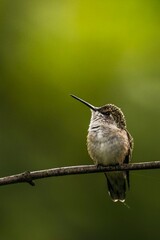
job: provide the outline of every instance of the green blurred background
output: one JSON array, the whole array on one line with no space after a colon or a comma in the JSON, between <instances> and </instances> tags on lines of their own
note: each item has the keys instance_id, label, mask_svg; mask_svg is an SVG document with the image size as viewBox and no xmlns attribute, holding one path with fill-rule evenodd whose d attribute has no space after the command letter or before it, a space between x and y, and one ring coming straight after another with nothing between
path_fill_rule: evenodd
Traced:
<instances>
[{"instance_id":1,"label":"green blurred background","mask_svg":"<svg viewBox=\"0 0 160 240\"><path fill-rule=\"evenodd\" d=\"M160 150L159 144L160 100L160 47L159 14L160 0L130 1L126 0L102 1L41 0L37 1L25 0L0 0L0 160L0 176L5 176L29 170L35 170L63 166L85 164L92 164L86 149L86 137L90 116L90 112L86 107L72 99L69 94L75 94L97 106L113 103L121 107L126 116L129 130L134 137L135 145L133 157L133 162L151 161L159 160ZM36 181L36 187L32 187L26 184L18 184L1 187L0 192L0 238L4 240L28 240L33 239L37 240L108 239L158 239L160 235L159 229L160 209L160 170L147 170L131 172L131 188L127 195L127 203L130 209L121 204L116 204L112 202L107 193L105 178L102 174L79 175L46 179Z\"/></svg>"}]
</instances>

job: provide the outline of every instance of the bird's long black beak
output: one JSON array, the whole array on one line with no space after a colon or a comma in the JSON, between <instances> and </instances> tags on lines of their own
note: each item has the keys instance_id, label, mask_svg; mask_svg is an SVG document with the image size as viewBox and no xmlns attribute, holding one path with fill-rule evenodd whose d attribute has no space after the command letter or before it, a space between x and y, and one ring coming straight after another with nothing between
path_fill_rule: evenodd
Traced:
<instances>
[{"instance_id":1,"label":"bird's long black beak","mask_svg":"<svg viewBox=\"0 0 160 240\"><path fill-rule=\"evenodd\" d=\"M94 106L82 99L74 95L70 94L70 96L81 102L87 106L94 111L97 111L98 109L98 108Z\"/></svg>"}]
</instances>

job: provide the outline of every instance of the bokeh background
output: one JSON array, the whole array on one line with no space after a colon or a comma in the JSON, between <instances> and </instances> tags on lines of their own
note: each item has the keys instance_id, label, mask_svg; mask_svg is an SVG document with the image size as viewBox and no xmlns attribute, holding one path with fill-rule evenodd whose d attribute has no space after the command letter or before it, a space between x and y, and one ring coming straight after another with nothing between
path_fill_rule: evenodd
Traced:
<instances>
[{"instance_id":1,"label":"bokeh background","mask_svg":"<svg viewBox=\"0 0 160 240\"><path fill-rule=\"evenodd\" d=\"M63 166L86 164L92 163L87 153L86 146L86 137L90 116L90 112L86 107L72 99L69 94L75 94L97 106L113 103L121 107L126 116L129 130L134 137L135 145L133 157L133 162L160 160L159 136L160 110L160 49L159 12L160 2L156 0L134 1L123 0L103 1L41 0L37 1L25 0L0 0L0 176L5 176L29 170L35 170ZM32 187L27 184L18 184L0 187L0 238L4 240L26 240L33 239L37 240L108 239L158 239L160 235L159 229L160 211L160 170L146 170L131 172L131 188L127 195L127 202L129 209L122 204L116 204L112 202L107 193L105 178L102 174L79 175L46 179L36 181L36 187Z\"/></svg>"}]
</instances>

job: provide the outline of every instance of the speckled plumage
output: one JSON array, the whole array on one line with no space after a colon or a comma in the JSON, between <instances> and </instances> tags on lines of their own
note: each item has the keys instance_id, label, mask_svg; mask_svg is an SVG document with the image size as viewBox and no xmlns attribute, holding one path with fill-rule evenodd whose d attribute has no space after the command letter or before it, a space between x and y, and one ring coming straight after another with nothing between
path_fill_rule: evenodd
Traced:
<instances>
[{"instance_id":1,"label":"speckled plumage","mask_svg":"<svg viewBox=\"0 0 160 240\"><path fill-rule=\"evenodd\" d=\"M93 161L97 166L100 165L104 166L121 164L125 163L129 163L132 154L133 144L133 139L127 130L125 118L120 108L112 104L107 104L101 107L96 107L75 96L72 96L83 103L89 107L90 107L92 115L91 116L91 120L89 126L87 138L87 146L88 152ZM117 172L109 172L105 173L107 180L108 190L111 197L114 202L120 201L123 202L125 201L126 193L126 180L129 186L129 171L119 171Z\"/></svg>"}]
</instances>

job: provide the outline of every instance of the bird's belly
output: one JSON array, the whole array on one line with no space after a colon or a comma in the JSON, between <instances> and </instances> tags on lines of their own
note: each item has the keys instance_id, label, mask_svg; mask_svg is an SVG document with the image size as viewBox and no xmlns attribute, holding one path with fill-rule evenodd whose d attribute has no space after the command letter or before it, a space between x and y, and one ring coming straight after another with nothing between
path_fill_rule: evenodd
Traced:
<instances>
[{"instance_id":1,"label":"bird's belly","mask_svg":"<svg viewBox=\"0 0 160 240\"><path fill-rule=\"evenodd\" d=\"M89 155L90 155L96 165L103 165L105 166L110 165L114 165L123 163L123 162L128 150L128 139L126 135L124 136L121 134L114 134L116 133L105 135L104 137L104 134L100 132L99 133L95 133L93 132L88 134L87 142Z\"/></svg>"}]
</instances>

